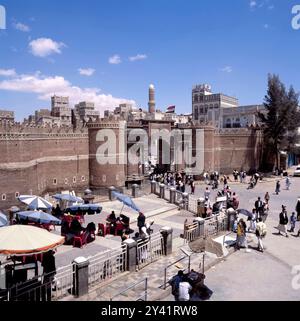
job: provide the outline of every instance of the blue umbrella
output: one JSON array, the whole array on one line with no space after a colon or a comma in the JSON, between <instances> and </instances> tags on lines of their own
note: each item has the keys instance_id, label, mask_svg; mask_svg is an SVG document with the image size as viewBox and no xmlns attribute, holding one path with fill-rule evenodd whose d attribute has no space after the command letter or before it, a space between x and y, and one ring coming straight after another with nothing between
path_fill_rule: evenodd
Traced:
<instances>
[{"instance_id":1,"label":"blue umbrella","mask_svg":"<svg viewBox=\"0 0 300 321\"><path fill-rule=\"evenodd\" d=\"M40 211L25 211L23 212L18 212L17 214L19 218L23 219L27 219L34 222L45 224L51 224L60 225L61 223L61 221L55 217L47 213Z\"/></svg>"},{"instance_id":2,"label":"blue umbrella","mask_svg":"<svg viewBox=\"0 0 300 321\"><path fill-rule=\"evenodd\" d=\"M140 209L138 208L130 197L120 193L113 191L112 194L114 197L125 205L129 207L138 212L140 212Z\"/></svg>"},{"instance_id":3,"label":"blue umbrella","mask_svg":"<svg viewBox=\"0 0 300 321\"><path fill-rule=\"evenodd\" d=\"M6 226L8 223L8 221L6 215L1 212L0 213L0 227Z\"/></svg>"},{"instance_id":4,"label":"blue umbrella","mask_svg":"<svg viewBox=\"0 0 300 321\"><path fill-rule=\"evenodd\" d=\"M94 204L81 204L77 205L74 205L69 207L68 209L73 210L71 211L82 210L89 210L89 209L93 211L102 210L102 207L100 205Z\"/></svg>"},{"instance_id":5,"label":"blue umbrella","mask_svg":"<svg viewBox=\"0 0 300 321\"><path fill-rule=\"evenodd\" d=\"M52 196L54 198L58 200L62 200L70 202L83 202L83 200L79 197L74 196L69 194L56 194Z\"/></svg>"},{"instance_id":6,"label":"blue umbrella","mask_svg":"<svg viewBox=\"0 0 300 321\"><path fill-rule=\"evenodd\" d=\"M253 213L245 209L239 209L238 212L240 214L242 214L251 218L253 217Z\"/></svg>"},{"instance_id":7,"label":"blue umbrella","mask_svg":"<svg viewBox=\"0 0 300 321\"><path fill-rule=\"evenodd\" d=\"M46 200L41 197L33 195L20 195L19 198L20 201L28 205L30 209L34 210L37 209L50 209L52 208L52 204Z\"/></svg>"}]
</instances>

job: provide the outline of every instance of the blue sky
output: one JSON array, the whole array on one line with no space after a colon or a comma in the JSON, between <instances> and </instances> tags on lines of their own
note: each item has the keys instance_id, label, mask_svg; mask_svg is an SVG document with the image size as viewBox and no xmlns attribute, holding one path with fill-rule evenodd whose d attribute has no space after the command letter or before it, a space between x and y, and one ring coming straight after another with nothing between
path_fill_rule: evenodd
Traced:
<instances>
[{"instance_id":1,"label":"blue sky","mask_svg":"<svg viewBox=\"0 0 300 321\"><path fill-rule=\"evenodd\" d=\"M296 90L300 90L300 55L300 30L296 31L291 27L292 7L300 1L276 0L210 0L84 0L71 1L63 0L0 0L0 5L5 6L7 13L7 30L0 30L0 108L15 110L17 120L21 119L39 108L51 107L49 98L52 94L69 93L72 97L72 101L94 99L99 108L112 107L124 99L133 100L138 106L147 107L148 91L149 83L155 84L157 106L163 110L170 105L176 105L178 113L191 113L191 89L194 84L207 83L211 84L214 92L221 92L238 97L241 105L261 103L265 94L268 73L278 73L283 81L288 85L293 84Z\"/></svg>"}]
</instances>

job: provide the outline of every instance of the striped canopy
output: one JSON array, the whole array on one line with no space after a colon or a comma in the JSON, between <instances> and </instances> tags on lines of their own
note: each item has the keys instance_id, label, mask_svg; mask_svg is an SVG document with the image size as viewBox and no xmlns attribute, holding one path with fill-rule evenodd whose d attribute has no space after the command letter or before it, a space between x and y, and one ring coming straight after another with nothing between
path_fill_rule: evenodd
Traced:
<instances>
[{"instance_id":1,"label":"striped canopy","mask_svg":"<svg viewBox=\"0 0 300 321\"><path fill-rule=\"evenodd\" d=\"M34 210L37 209L50 209L52 208L52 204L46 200L41 197L33 195L20 195L19 198L20 201L28 205L30 209Z\"/></svg>"}]
</instances>

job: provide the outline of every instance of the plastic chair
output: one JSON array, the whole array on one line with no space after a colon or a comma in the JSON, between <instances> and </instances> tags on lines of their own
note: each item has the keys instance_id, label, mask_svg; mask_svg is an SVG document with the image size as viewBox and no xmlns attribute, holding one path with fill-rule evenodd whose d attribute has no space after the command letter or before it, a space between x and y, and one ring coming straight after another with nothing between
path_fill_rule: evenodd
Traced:
<instances>
[{"instance_id":1,"label":"plastic chair","mask_svg":"<svg viewBox=\"0 0 300 321\"><path fill-rule=\"evenodd\" d=\"M98 235L101 236L105 237L108 233L109 235L109 228L107 227L108 226L101 223L99 223L98 226Z\"/></svg>"},{"instance_id":2,"label":"plastic chair","mask_svg":"<svg viewBox=\"0 0 300 321\"><path fill-rule=\"evenodd\" d=\"M89 234L88 232L84 232L83 234L79 236L75 236L73 239L73 247L76 247L77 244L80 244L80 248L81 248L87 243L87 239Z\"/></svg>"},{"instance_id":3,"label":"plastic chair","mask_svg":"<svg viewBox=\"0 0 300 321\"><path fill-rule=\"evenodd\" d=\"M116 225L115 232L115 236L119 235L118 231L119 232L122 232L124 229L124 227L122 223L117 223Z\"/></svg>"}]
</instances>

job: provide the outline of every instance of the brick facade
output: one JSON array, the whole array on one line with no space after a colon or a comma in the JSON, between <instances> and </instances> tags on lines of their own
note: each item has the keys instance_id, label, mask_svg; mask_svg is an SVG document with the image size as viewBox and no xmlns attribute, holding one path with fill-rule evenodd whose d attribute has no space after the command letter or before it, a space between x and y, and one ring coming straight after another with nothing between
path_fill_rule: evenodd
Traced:
<instances>
[{"instance_id":1,"label":"brick facade","mask_svg":"<svg viewBox=\"0 0 300 321\"><path fill-rule=\"evenodd\" d=\"M100 129L109 129L115 133L117 145L114 156L128 158L127 148L131 146L130 142L126 146L126 136L129 129L134 127L124 121L99 120L88 124L88 128L81 129L40 127L23 127L19 125L0 125L0 209L6 209L12 205L18 204L16 197L20 194L27 194L42 195L48 192L52 193L63 190L82 190L89 186L93 188L114 186L124 187L127 177L136 174L142 174L139 165L121 164L107 164L101 165L97 160L97 149L106 142L96 138ZM194 138L196 129L204 129L204 171L217 170L222 173L231 173L233 169L244 170L260 168L262 136L260 130L250 129L229 129L218 131L213 127L205 127L185 125L179 127L192 129ZM137 127L145 130L150 133L151 129L174 129L174 122L143 121ZM185 165L178 165L176 169L182 169ZM199 170L199 175L203 171Z\"/></svg>"}]
</instances>

